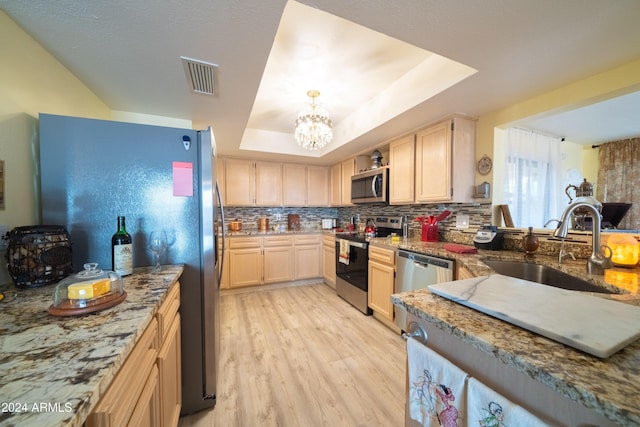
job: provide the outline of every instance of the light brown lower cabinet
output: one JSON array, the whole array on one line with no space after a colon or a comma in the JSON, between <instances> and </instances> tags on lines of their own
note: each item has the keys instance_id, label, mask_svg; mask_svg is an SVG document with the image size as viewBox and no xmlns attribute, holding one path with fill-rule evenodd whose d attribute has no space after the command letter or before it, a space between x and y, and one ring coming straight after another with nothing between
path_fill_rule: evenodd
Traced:
<instances>
[{"instance_id":1,"label":"light brown lower cabinet","mask_svg":"<svg viewBox=\"0 0 640 427\"><path fill-rule=\"evenodd\" d=\"M229 238L229 287L232 288L248 286L253 286L262 284L263 261L262 250L262 237L239 237L235 238Z\"/></svg>"},{"instance_id":2,"label":"light brown lower cabinet","mask_svg":"<svg viewBox=\"0 0 640 427\"><path fill-rule=\"evenodd\" d=\"M335 243L335 235L322 235L322 242L323 276L324 281L330 286L335 289L336 285L336 274Z\"/></svg>"},{"instance_id":3,"label":"light brown lower cabinet","mask_svg":"<svg viewBox=\"0 0 640 427\"><path fill-rule=\"evenodd\" d=\"M378 314L390 322L394 322L394 307L391 301L391 294L393 294L395 289L395 250L382 248L370 244L369 249L368 276L368 306Z\"/></svg>"},{"instance_id":4,"label":"light brown lower cabinet","mask_svg":"<svg viewBox=\"0 0 640 427\"><path fill-rule=\"evenodd\" d=\"M127 426L152 427L161 425L161 409L159 390L160 385L159 380L158 367L154 365L142 391Z\"/></svg>"},{"instance_id":5,"label":"light brown lower cabinet","mask_svg":"<svg viewBox=\"0 0 640 427\"><path fill-rule=\"evenodd\" d=\"M229 254L229 250L228 243L225 244L223 249L223 244L222 239L218 239L218 259L223 262L218 262L218 273L220 276L220 282L219 284L221 289L228 289L230 283Z\"/></svg>"},{"instance_id":6,"label":"light brown lower cabinet","mask_svg":"<svg viewBox=\"0 0 640 427\"><path fill-rule=\"evenodd\" d=\"M277 236L265 236L263 239L263 266L264 270L263 275L263 283L267 284L272 283L286 282L292 280L294 267L293 256L294 252L293 245L293 236L289 235Z\"/></svg>"},{"instance_id":7,"label":"light brown lower cabinet","mask_svg":"<svg viewBox=\"0 0 640 427\"><path fill-rule=\"evenodd\" d=\"M308 279L321 277L321 234L312 234L296 235L294 243L295 261L295 279Z\"/></svg>"},{"instance_id":8,"label":"light brown lower cabinet","mask_svg":"<svg viewBox=\"0 0 640 427\"><path fill-rule=\"evenodd\" d=\"M123 364L106 392L85 422L86 427L119 427L123 426L140 427L162 427L177 426L181 405L180 318L178 311L180 284L175 283L157 313Z\"/></svg>"},{"instance_id":9,"label":"light brown lower cabinet","mask_svg":"<svg viewBox=\"0 0 640 427\"><path fill-rule=\"evenodd\" d=\"M278 234L262 236L251 236L229 237L228 242L229 249L228 256L228 288L235 288L285 282L296 280L322 277L321 252L322 235L318 233L311 233L307 234Z\"/></svg>"},{"instance_id":10,"label":"light brown lower cabinet","mask_svg":"<svg viewBox=\"0 0 640 427\"><path fill-rule=\"evenodd\" d=\"M182 402L181 333L181 318L178 310L180 305L180 287L175 285L159 310L157 316L159 337L161 345L157 360L160 388L160 401L161 427L174 427L178 425Z\"/></svg>"}]
</instances>

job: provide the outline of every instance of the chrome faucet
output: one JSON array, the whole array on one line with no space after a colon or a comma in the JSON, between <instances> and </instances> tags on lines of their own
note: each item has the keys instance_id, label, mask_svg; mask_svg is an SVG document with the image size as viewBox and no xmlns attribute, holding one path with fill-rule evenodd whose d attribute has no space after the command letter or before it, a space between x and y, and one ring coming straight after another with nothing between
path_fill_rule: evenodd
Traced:
<instances>
[{"instance_id":1,"label":"chrome faucet","mask_svg":"<svg viewBox=\"0 0 640 427\"><path fill-rule=\"evenodd\" d=\"M611 249L606 246L600 246L601 236L600 237L601 218L600 213L594 205L581 201L570 204L564 211L558 225L554 233L555 237L563 239L566 238L571 221L571 214L578 208L584 208L590 212L592 216L592 253L587 262L587 273L594 275L603 275L605 270L612 267L611 256ZM603 249L609 249L609 257L603 256Z\"/></svg>"}]
</instances>

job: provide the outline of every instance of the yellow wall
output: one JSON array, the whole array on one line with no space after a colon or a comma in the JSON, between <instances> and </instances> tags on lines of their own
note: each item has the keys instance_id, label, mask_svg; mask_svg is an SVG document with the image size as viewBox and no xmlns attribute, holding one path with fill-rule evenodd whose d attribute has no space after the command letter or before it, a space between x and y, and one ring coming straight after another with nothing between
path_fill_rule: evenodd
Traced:
<instances>
[{"instance_id":1,"label":"yellow wall","mask_svg":"<svg viewBox=\"0 0 640 427\"><path fill-rule=\"evenodd\" d=\"M582 157L582 166L583 176L590 182L594 184L594 196L596 195L597 187L598 168L599 168L598 158L599 150L591 148L591 144L587 146L583 146ZM604 202L607 200L603 200L600 202Z\"/></svg>"},{"instance_id":2,"label":"yellow wall","mask_svg":"<svg viewBox=\"0 0 640 427\"><path fill-rule=\"evenodd\" d=\"M39 177L37 173L38 139L38 116L39 112L103 119L110 119L111 113L108 107L61 64L18 26L4 12L0 11L0 102L0 159L5 161L5 210L0 210L0 226L5 225L10 229L16 226L39 224Z\"/></svg>"},{"instance_id":3,"label":"yellow wall","mask_svg":"<svg viewBox=\"0 0 640 427\"><path fill-rule=\"evenodd\" d=\"M479 117L477 124L476 157L480 158L484 153L494 153L496 164L501 154L499 150L500 144L495 144L498 151L494 152L494 141L499 142L502 136L501 129L518 125L528 120L556 114L640 90L640 59L632 62L523 101L512 105L508 107ZM591 182L596 184L597 174L597 151L585 146L581 158L583 175ZM500 170L496 170L493 175L485 176L477 175L477 183L487 180L492 184L492 202L500 205L502 197L501 189L494 186L493 182L501 182ZM500 221L494 208L494 223L499 225Z\"/></svg>"}]
</instances>

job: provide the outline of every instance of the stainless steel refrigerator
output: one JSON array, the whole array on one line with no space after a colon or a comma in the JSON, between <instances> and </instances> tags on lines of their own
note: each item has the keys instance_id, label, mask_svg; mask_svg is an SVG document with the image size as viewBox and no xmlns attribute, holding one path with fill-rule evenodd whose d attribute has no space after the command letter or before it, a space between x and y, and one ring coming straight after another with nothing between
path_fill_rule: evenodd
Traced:
<instances>
[{"instance_id":1,"label":"stainless steel refrigerator","mask_svg":"<svg viewBox=\"0 0 640 427\"><path fill-rule=\"evenodd\" d=\"M200 131L44 114L39 115L42 224L67 225L72 246L74 270L79 272L86 261L98 262L101 267L111 269L111 237L117 229L117 215L126 216L126 227L134 242L134 267L152 265L152 255L146 244L148 233L156 229L167 230L170 245L161 262L167 264L184 264L185 268L181 279L181 337L182 347L183 415L215 405L219 350L219 271L223 259L218 259L218 238L216 221L223 212L216 181L214 138L211 129Z\"/></svg>"}]
</instances>

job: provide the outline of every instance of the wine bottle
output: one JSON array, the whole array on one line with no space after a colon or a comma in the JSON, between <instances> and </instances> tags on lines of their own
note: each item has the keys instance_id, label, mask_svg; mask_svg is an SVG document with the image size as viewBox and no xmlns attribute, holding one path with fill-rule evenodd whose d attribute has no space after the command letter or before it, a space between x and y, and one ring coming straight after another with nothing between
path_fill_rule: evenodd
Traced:
<instances>
[{"instance_id":1,"label":"wine bottle","mask_svg":"<svg viewBox=\"0 0 640 427\"><path fill-rule=\"evenodd\" d=\"M112 270L123 276L131 275L133 271L133 250L132 237L126 232L125 217L123 216L118 216L118 227L116 232L112 237L111 245L112 253Z\"/></svg>"}]
</instances>

